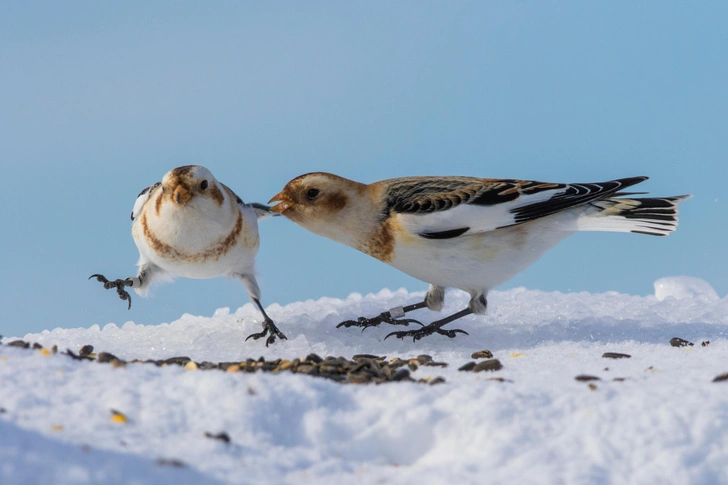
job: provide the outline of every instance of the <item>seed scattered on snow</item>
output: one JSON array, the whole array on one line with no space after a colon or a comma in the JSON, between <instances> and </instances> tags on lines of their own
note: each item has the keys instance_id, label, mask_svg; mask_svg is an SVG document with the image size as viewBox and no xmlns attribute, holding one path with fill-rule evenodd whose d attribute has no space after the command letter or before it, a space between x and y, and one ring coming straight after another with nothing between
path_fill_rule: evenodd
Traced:
<instances>
[{"instance_id":1,"label":"seed scattered on snow","mask_svg":"<svg viewBox=\"0 0 728 485\"><path fill-rule=\"evenodd\" d=\"M728 381L728 372L724 373L723 373L715 377L712 382L717 382Z\"/></svg>"},{"instance_id":2,"label":"seed scattered on snow","mask_svg":"<svg viewBox=\"0 0 728 485\"><path fill-rule=\"evenodd\" d=\"M490 359L481 362L475 365L472 369L473 372L490 371L498 371L504 367L498 359Z\"/></svg>"},{"instance_id":3,"label":"seed scattered on snow","mask_svg":"<svg viewBox=\"0 0 728 485\"><path fill-rule=\"evenodd\" d=\"M521 352L514 352L509 355L509 357L513 358L517 358L521 357L525 355L525 353Z\"/></svg>"},{"instance_id":4,"label":"seed scattered on snow","mask_svg":"<svg viewBox=\"0 0 728 485\"><path fill-rule=\"evenodd\" d=\"M188 361L184 366L185 369L188 370L196 370L198 369L198 365L193 361Z\"/></svg>"},{"instance_id":5,"label":"seed scattered on snow","mask_svg":"<svg viewBox=\"0 0 728 485\"><path fill-rule=\"evenodd\" d=\"M55 424L50 426L51 431L60 432L58 431L63 431L64 427L64 426L59 424Z\"/></svg>"},{"instance_id":6,"label":"seed scattered on snow","mask_svg":"<svg viewBox=\"0 0 728 485\"><path fill-rule=\"evenodd\" d=\"M89 355L90 357L93 352L94 347L91 345L83 345L79 351L79 355L83 357L88 357Z\"/></svg>"},{"instance_id":7,"label":"seed scattered on snow","mask_svg":"<svg viewBox=\"0 0 728 485\"><path fill-rule=\"evenodd\" d=\"M588 388L593 391L597 390L597 385L591 382L588 384Z\"/></svg>"},{"instance_id":8,"label":"seed scattered on snow","mask_svg":"<svg viewBox=\"0 0 728 485\"><path fill-rule=\"evenodd\" d=\"M583 382L598 380L600 380L600 378L595 376L587 375L579 375L575 377L575 380Z\"/></svg>"},{"instance_id":9,"label":"seed scattered on snow","mask_svg":"<svg viewBox=\"0 0 728 485\"><path fill-rule=\"evenodd\" d=\"M22 340L16 340L7 344L7 346L23 348L27 348L31 345L29 343L25 342Z\"/></svg>"},{"instance_id":10,"label":"seed scattered on snow","mask_svg":"<svg viewBox=\"0 0 728 485\"><path fill-rule=\"evenodd\" d=\"M472 371L476 364L474 361L472 361L465 364L458 369L460 371Z\"/></svg>"},{"instance_id":11,"label":"seed scattered on snow","mask_svg":"<svg viewBox=\"0 0 728 485\"><path fill-rule=\"evenodd\" d=\"M478 351L471 354L471 358L476 359L484 359L482 358L489 359L493 357L493 356L492 352L488 350L480 350L482 351Z\"/></svg>"},{"instance_id":12,"label":"seed scattered on snow","mask_svg":"<svg viewBox=\"0 0 728 485\"><path fill-rule=\"evenodd\" d=\"M710 343L710 342L708 339L707 341L703 341L701 342L701 346L705 347L709 345Z\"/></svg>"},{"instance_id":13,"label":"seed scattered on snow","mask_svg":"<svg viewBox=\"0 0 728 485\"><path fill-rule=\"evenodd\" d=\"M181 468L185 467L185 464L181 461L176 459L158 458L156 462L157 466L168 466L177 468Z\"/></svg>"},{"instance_id":14,"label":"seed scattered on snow","mask_svg":"<svg viewBox=\"0 0 728 485\"><path fill-rule=\"evenodd\" d=\"M52 355L52 352L49 350L45 348L42 348L40 351L41 354L45 356L48 356Z\"/></svg>"},{"instance_id":15,"label":"seed scattered on snow","mask_svg":"<svg viewBox=\"0 0 728 485\"><path fill-rule=\"evenodd\" d=\"M209 432L205 432L205 437L212 439L221 441L227 444L228 444L232 441L231 440L229 436L226 432L222 432L215 434Z\"/></svg>"},{"instance_id":16,"label":"seed scattered on snow","mask_svg":"<svg viewBox=\"0 0 728 485\"><path fill-rule=\"evenodd\" d=\"M627 354L612 352L607 352L602 355L603 358L619 359L626 358L631 358L631 355Z\"/></svg>"},{"instance_id":17,"label":"seed scattered on snow","mask_svg":"<svg viewBox=\"0 0 728 485\"><path fill-rule=\"evenodd\" d=\"M691 342L683 339L681 338L675 337L670 340L670 345L674 347L680 347L691 346L695 345Z\"/></svg>"},{"instance_id":18,"label":"seed scattered on snow","mask_svg":"<svg viewBox=\"0 0 728 485\"><path fill-rule=\"evenodd\" d=\"M111 421L117 423L123 424L128 422L128 418L122 413L119 411L112 409L110 410L112 414L111 418Z\"/></svg>"}]
</instances>

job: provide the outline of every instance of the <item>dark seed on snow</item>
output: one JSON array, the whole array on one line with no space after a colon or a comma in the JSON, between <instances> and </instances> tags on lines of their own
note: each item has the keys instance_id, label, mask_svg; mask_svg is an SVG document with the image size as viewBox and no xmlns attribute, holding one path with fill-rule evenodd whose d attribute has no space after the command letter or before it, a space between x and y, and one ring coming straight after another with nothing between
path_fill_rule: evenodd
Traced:
<instances>
[{"instance_id":1,"label":"dark seed on snow","mask_svg":"<svg viewBox=\"0 0 728 485\"><path fill-rule=\"evenodd\" d=\"M429 381L429 385L435 385L445 383L446 381L444 378L440 377L435 377L435 378Z\"/></svg>"},{"instance_id":2,"label":"dark seed on snow","mask_svg":"<svg viewBox=\"0 0 728 485\"><path fill-rule=\"evenodd\" d=\"M425 366L446 367L448 366L448 364L444 362L439 362L429 361L423 364Z\"/></svg>"},{"instance_id":3,"label":"dark seed on snow","mask_svg":"<svg viewBox=\"0 0 728 485\"><path fill-rule=\"evenodd\" d=\"M116 356L110 353L104 352L100 352L97 356L97 361L101 363L105 363L110 362L115 360L119 360Z\"/></svg>"},{"instance_id":4,"label":"dark seed on snow","mask_svg":"<svg viewBox=\"0 0 728 485\"><path fill-rule=\"evenodd\" d=\"M460 371L472 371L476 364L474 361L472 361L465 364L458 369Z\"/></svg>"},{"instance_id":5,"label":"dark seed on snow","mask_svg":"<svg viewBox=\"0 0 728 485\"><path fill-rule=\"evenodd\" d=\"M618 382L622 382L626 380L627 380L627 378L619 377L615 377L617 378L613 378L613 381Z\"/></svg>"},{"instance_id":6,"label":"dark seed on snow","mask_svg":"<svg viewBox=\"0 0 728 485\"><path fill-rule=\"evenodd\" d=\"M94 347L91 345L83 345L79 351L79 355L83 357L86 357L90 355L93 351Z\"/></svg>"},{"instance_id":7,"label":"dark seed on snow","mask_svg":"<svg viewBox=\"0 0 728 485\"><path fill-rule=\"evenodd\" d=\"M701 346L705 347L709 345L710 343L710 341L703 341L702 343L701 341Z\"/></svg>"},{"instance_id":8,"label":"dark seed on snow","mask_svg":"<svg viewBox=\"0 0 728 485\"><path fill-rule=\"evenodd\" d=\"M597 388L596 384L590 382L588 385L589 389L593 391L596 390L597 390Z\"/></svg>"},{"instance_id":9,"label":"dark seed on snow","mask_svg":"<svg viewBox=\"0 0 728 485\"><path fill-rule=\"evenodd\" d=\"M424 354L420 354L422 355L418 355L416 358L419 363L424 365L425 364L428 362L432 361L432 357L430 355Z\"/></svg>"},{"instance_id":10,"label":"dark seed on snow","mask_svg":"<svg viewBox=\"0 0 728 485\"><path fill-rule=\"evenodd\" d=\"M675 337L670 340L670 345L674 347L678 347L691 346L695 345L693 343L683 339Z\"/></svg>"},{"instance_id":11,"label":"dark seed on snow","mask_svg":"<svg viewBox=\"0 0 728 485\"><path fill-rule=\"evenodd\" d=\"M575 380L584 382L589 381L600 380L600 378L595 376L587 375L579 375L575 377Z\"/></svg>"},{"instance_id":12,"label":"dark seed on snow","mask_svg":"<svg viewBox=\"0 0 728 485\"><path fill-rule=\"evenodd\" d=\"M493 355L491 351L487 350L483 350L481 351L475 352L471 354L471 358L476 359L480 359L484 358L489 359L493 357Z\"/></svg>"},{"instance_id":13,"label":"dark seed on snow","mask_svg":"<svg viewBox=\"0 0 728 485\"><path fill-rule=\"evenodd\" d=\"M631 358L631 355L627 354L612 352L607 352L602 355L603 358L621 359L624 358Z\"/></svg>"},{"instance_id":14,"label":"dark seed on snow","mask_svg":"<svg viewBox=\"0 0 728 485\"><path fill-rule=\"evenodd\" d=\"M409 370L405 369L399 369L392 377L392 381L399 381L410 378L410 374Z\"/></svg>"},{"instance_id":15,"label":"dark seed on snow","mask_svg":"<svg viewBox=\"0 0 728 485\"><path fill-rule=\"evenodd\" d=\"M473 372L490 371L496 371L502 369L503 367L501 363L498 359L491 359L480 362L473 367Z\"/></svg>"},{"instance_id":16,"label":"dark seed on snow","mask_svg":"<svg viewBox=\"0 0 728 485\"><path fill-rule=\"evenodd\" d=\"M352 357L352 360L367 359L371 359L382 360L386 359L386 356L382 357L370 354L357 354Z\"/></svg>"},{"instance_id":17,"label":"dark seed on snow","mask_svg":"<svg viewBox=\"0 0 728 485\"><path fill-rule=\"evenodd\" d=\"M226 432L222 432L215 434L209 432L205 432L205 437L216 440L222 441L227 444L228 444L232 441L231 440L229 436Z\"/></svg>"},{"instance_id":18,"label":"dark seed on snow","mask_svg":"<svg viewBox=\"0 0 728 485\"><path fill-rule=\"evenodd\" d=\"M169 358L163 361L168 365L179 365L183 366L192 360L188 357L184 356L178 356L180 357L175 357Z\"/></svg>"},{"instance_id":19,"label":"dark seed on snow","mask_svg":"<svg viewBox=\"0 0 728 485\"><path fill-rule=\"evenodd\" d=\"M36 350L44 348L39 343L35 342L34 344L33 342L32 348Z\"/></svg>"},{"instance_id":20,"label":"dark seed on snow","mask_svg":"<svg viewBox=\"0 0 728 485\"><path fill-rule=\"evenodd\" d=\"M176 459L158 458L156 462L157 466L168 466L172 467L181 468L185 467L185 464L181 461Z\"/></svg>"},{"instance_id":21,"label":"dark seed on snow","mask_svg":"<svg viewBox=\"0 0 728 485\"><path fill-rule=\"evenodd\" d=\"M321 357L314 353L312 353L308 355L305 360L311 362L316 363L320 363L324 360Z\"/></svg>"},{"instance_id":22,"label":"dark seed on snow","mask_svg":"<svg viewBox=\"0 0 728 485\"><path fill-rule=\"evenodd\" d=\"M30 344L21 340L16 340L14 341L7 344L7 345L12 347L27 348L31 345Z\"/></svg>"},{"instance_id":23,"label":"dark seed on snow","mask_svg":"<svg viewBox=\"0 0 728 485\"><path fill-rule=\"evenodd\" d=\"M728 381L728 372L724 373L723 373L715 377L712 382L717 382Z\"/></svg>"}]
</instances>

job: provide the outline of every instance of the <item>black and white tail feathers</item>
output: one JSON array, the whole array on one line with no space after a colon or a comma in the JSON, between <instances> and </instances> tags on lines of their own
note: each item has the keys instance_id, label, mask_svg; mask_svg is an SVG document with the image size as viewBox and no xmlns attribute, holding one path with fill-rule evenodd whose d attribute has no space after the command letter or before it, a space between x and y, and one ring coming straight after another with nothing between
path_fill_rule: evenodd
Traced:
<instances>
[{"instance_id":1,"label":"black and white tail feathers","mask_svg":"<svg viewBox=\"0 0 728 485\"><path fill-rule=\"evenodd\" d=\"M690 195L656 198L610 198L593 201L587 204L590 208L576 220L577 230L586 231L630 232L656 236L665 236L676 230L678 223L678 203L691 197Z\"/></svg>"}]
</instances>

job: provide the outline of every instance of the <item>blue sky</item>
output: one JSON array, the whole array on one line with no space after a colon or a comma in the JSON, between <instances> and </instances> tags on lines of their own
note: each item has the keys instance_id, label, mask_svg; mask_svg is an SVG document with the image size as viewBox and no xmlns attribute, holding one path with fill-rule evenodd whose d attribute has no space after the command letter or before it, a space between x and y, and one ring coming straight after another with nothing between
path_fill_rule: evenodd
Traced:
<instances>
[{"instance_id":1,"label":"blue sky","mask_svg":"<svg viewBox=\"0 0 728 485\"><path fill-rule=\"evenodd\" d=\"M571 237L502 288L518 286L548 290L650 294L653 280L668 275L693 275L709 281L722 297L728 293L726 266L728 151L728 4L717 2L244 2L17 2L0 3L0 166L3 176L0 246L0 335L21 335L47 328L172 321L184 313L211 315L218 307L236 308L249 302L241 285L225 280L178 280L156 288L149 299L134 298L132 309L86 277L97 271L118 278L134 274L138 254L130 234L129 216L136 194L175 165L203 164L247 201L266 201L293 177L309 171L330 171L365 183L396 176L437 174L519 178L564 182L589 182L636 175L652 177L639 187L657 195L695 194L682 206L680 229L666 239L627 234L581 233ZM425 289L427 285L353 250L310 234L286 219L263 221L258 265L264 305L391 288Z\"/></svg>"}]
</instances>

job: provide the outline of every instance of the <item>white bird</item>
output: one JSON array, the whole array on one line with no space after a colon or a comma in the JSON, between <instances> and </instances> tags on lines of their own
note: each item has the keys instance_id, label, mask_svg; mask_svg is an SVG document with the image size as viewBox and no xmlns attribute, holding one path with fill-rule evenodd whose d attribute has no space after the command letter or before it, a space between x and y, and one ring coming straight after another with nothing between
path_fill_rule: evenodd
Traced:
<instances>
[{"instance_id":1,"label":"white bird","mask_svg":"<svg viewBox=\"0 0 728 485\"><path fill-rule=\"evenodd\" d=\"M130 287L145 297L152 282L176 276L201 279L225 276L239 280L264 317L263 330L247 337L257 339L268 335L266 346L274 342L276 337L286 339L266 313L260 302L261 294L255 276L254 262L259 246L258 219L277 214L269 212L269 207L259 204L246 204L229 188L215 179L211 172L205 167L192 165L175 168L164 175L162 181L149 186L139 194L132 211L132 235L140 254L137 276L111 281L99 274L92 275L104 284L105 289L115 288L120 298L131 303L131 297L125 288Z\"/></svg>"},{"instance_id":2,"label":"white bird","mask_svg":"<svg viewBox=\"0 0 728 485\"><path fill-rule=\"evenodd\" d=\"M619 192L648 178L634 177L599 183L551 183L506 179L491 179L467 177L408 177L385 180L367 185L327 173L307 173L293 179L270 202L279 201L272 209L312 232L347 245L372 256L431 286L424 301L410 306L394 308L375 317L343 322L338 326L376 326L383 322L401 325L421 322L400 318L410 311L425 307L435 311L442 310L446 288L456 288L469 292L471 299L466 309L416 330L393 332L386 336L421 338L436 333L452 337L465 331L442 329L444 325L466 315L485 313L488 292L534 263L549 249L575 231L598 231L629 232L662 236L674 231L677 225L677 203L690 196L655 198L624 198L635 193Z\"/></svg>"}]
</instances>

